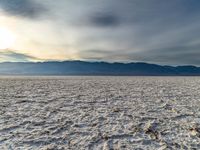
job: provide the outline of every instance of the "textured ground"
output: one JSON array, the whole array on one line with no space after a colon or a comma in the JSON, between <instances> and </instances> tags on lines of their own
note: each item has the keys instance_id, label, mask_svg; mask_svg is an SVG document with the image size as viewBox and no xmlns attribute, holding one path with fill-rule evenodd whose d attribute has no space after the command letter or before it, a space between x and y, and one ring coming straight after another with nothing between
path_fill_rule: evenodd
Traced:
<instances>
[{"instance_id":1,"label":"textured ground","mask_svg":"<svg viewBox=\"0 0 200 150\"><path fill-rule=\"evenodd\" d=\"M115 150L142 149L189 149L200 149L200 78L196 77L0 77L0 150L9 149L19 150L30 149L42 149L46 150L61 149L76 149L80 150L91 149Z\"/></svg>"}]
</instances>

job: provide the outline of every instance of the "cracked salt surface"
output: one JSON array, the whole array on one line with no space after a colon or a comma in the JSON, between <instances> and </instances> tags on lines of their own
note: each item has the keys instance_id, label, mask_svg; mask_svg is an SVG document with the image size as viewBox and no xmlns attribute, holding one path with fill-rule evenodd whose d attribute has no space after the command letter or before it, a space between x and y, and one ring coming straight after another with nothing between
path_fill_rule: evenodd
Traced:
<instances>
[{"instance_id":1,"label":"cracked salt surface","mask_svg":"<svg viewBox=\"0 0 200 150\"><path fill-rule=\"evenodd\" d=\"M0 77L0 149L15 149L19 150L30 149L37 149L50 150L56 149L60 150L69 149L78 149L80 150L91 149L113 150L142 149L162 150L167 149L200 149L200 77Z\"/></svg>"}]
</instances>

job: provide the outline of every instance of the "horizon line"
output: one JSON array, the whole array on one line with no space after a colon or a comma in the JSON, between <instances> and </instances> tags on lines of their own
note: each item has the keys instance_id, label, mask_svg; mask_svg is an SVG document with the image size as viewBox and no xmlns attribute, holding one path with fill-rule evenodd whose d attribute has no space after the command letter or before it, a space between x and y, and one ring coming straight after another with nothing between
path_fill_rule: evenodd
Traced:
<instances>
[{"instance_id":1,"label":"horizon line","mask_svg":"<svg viewBox=\"0 0 200 150\"><path fill-rule=\"evenodd\" d=\"M154 65L166 67L168 66L171 67L193 67L200 68L200 66L196 65L188 64L178 65L180 64L172 65L162 64L150 62L140 61L131 61L127 62L117 61L107 61L101 60L103 61L93 60L95 61L87 60L79 60L73 59L75 60L52 60L36 61L6 61L0 62L0 64L7 63L31 63L35 64L40 63L54 63L58 62L56 63L71 62L79 62L94 63L100 63L115 64L125 64L123 65L132 64L143 64Z\"/></svg>"}]
</instances>

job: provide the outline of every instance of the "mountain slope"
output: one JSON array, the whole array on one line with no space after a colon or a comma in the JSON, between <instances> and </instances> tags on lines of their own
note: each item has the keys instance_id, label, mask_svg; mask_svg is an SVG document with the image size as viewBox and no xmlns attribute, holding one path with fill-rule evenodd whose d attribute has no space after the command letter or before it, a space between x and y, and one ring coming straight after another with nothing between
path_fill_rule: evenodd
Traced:
<instances>
[{"instance_id":1,"label":"mountain slope","mask_svg":"<svg viewBox=\"0 0 200 150\"><path fill-rule=\"evenodd\" d=\"M118 63L96 62L74 61L68 61L58 62L54 61L56 62L36 62L38 63L30 62L8 62L0 63L0 74L3 75L142 75L146 76L149 75L158 76L183 75L181 76L186 75L186 76L193 75L199 76L200 74L200 67L190 66L179 66L175 67L169 66L163 66L154 64L142 63Z\"/></svg>"}]
</instances>

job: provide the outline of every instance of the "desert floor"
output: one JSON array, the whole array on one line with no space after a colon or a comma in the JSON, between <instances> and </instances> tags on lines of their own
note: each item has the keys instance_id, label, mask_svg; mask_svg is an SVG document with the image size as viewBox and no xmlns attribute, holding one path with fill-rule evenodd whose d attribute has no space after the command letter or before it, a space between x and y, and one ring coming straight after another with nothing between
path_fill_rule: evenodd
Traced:
<instances>
[{"instance_id":1,"label":"desert floor","mask_svg":"<svg viewBox=\"0 0 200 150\"><path fill-rule=\"evenodd\" d=\"M27 149L44 149L49 150L58 149L62 150L66 149L83 150L87 149L104 150L127 150L132 149L143 150L150 149L154 150L175 149L200 149L200 77L92 77L72 77L0 77L0 149L22 150Z\"/></svg>"}]
</instances>

